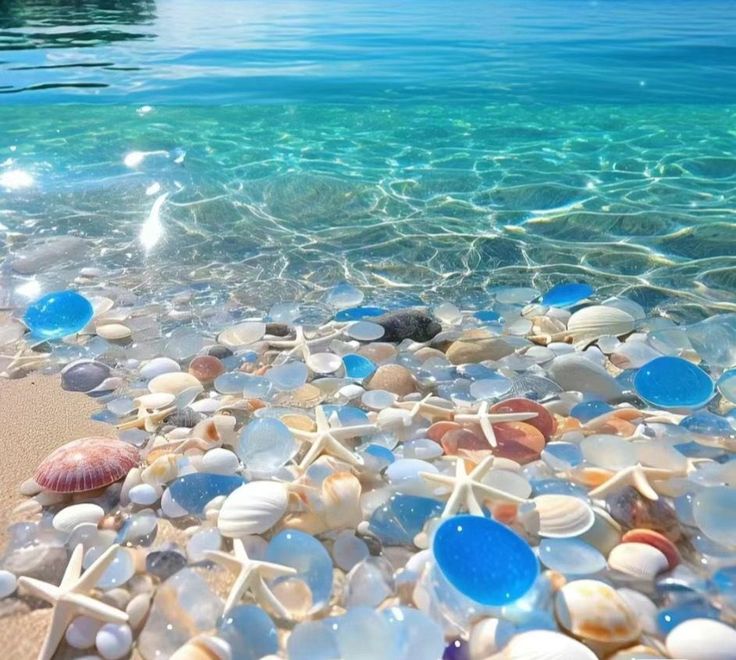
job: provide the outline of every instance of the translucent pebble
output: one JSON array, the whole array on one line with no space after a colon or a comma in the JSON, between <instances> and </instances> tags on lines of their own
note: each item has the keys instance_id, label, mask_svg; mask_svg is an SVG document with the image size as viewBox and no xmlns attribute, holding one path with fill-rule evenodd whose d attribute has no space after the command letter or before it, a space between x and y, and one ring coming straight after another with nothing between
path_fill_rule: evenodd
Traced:
<instances>
[{"instance_id":1,"label":"translucent pebble","mask_svg":"<svg viewBox=\"0 0 736 660\"><path fill-rule=\"evenodd\" d=\"M264 377L258 376L254 376L246 374L247 378L243 379L243 394L245 397L265 399L270 393L272 386L271 381Z\"/></svg>"},{"instance_id":2,"label":"translucent pebble","mask_svg":"<svg viewBox=\"0 0 736 660\"><path fill-rule=\"evenodd\" d=\"M442 446L432 440L421 438L420 439L404 442L403 447L404 457L418 459L424 461L430 460L437 458L443 454Z\"/></svg>"},{"instance_id":3,"label":"translucent pebble","mask_svg":"<svg viewBox=\"0 0 736 660\"><path fill-rule=\"evenodd\" d=\"M158 489L149 484L144 483L135 486L131 488L128 494L130 501L137 505L150 506L159 500L161 493Z\"/></svg>"},{"instance_id":4,"label":"translucent pebble","mask_svg":"<svg viewBox=\"0 0 736 660\"><path fill-rule=\"evenodd\" d=\"M444 637L442 627L435 621L419 610L406 607L391 607L381 611L382 616L391 624L396 642L396 653L395 660L413 660L421 658L438 658L443 657Z\"/></svg>"},{"instance_id":5,"label":"translucent pebble","mask_svg":"<svg viewBox=\"0 0 736 660\"><path fill-rule=\"evenodd\" d=\"M259 473L274 473L286 464L295 453L297 449L297 444L287 425L275 418L260 418L252 421L245 426L241 432L236 448L236 452L247 469Z\"/></svg>"},{"instance_id":6,"label":"translucent pebble","mask_svg":"<svg viewBox=\"0 0 736 660\"><path fill-rule=\"evenodd\" d=\"M68 644L73 648L82 650L92 648L95 644L96 635L102 624L102 622L87 616L76 616L69 625L65 633L65 638Z\"/></svg>"},{"instance_id":7,"label":"translucent pebble","mask_svg":"<svg viewBox=\"0 0 736 660\"><path fill-rule=\"evenodd\" d=\"M149 361L141 367L140 374L142 378L149 380L166 373L172 373L181 371L179 364L171 358L159 357Z\"/></svg>"},{"instance_id":8,"label":"translucent pebble","mask_svg":"<svg viewBox=\"0 0 736 660\"><path fill-rule=\"evenodd\" d=\"M224 373L225 368L221 360L214 356L209 355L195 357L189 364L188 371L201 382L206 383L210 382Z\"/></svg>"},{"instance_id":9,"label":"translucent pebble","mask_svg":"<svg viewBox=\"0 0 736 660\"><path fill-rule=\"evenodd\" d=\"M433 309L433 313L436 318L442 322L448 324L454 324L462 318L462 314L457 306L448 302L443 302Z\"/></svg>"},{"instance_id":10,"label":"translucent pebble","mask_svg":"<svg viewBox=\"0 0 736 660\"><path fill-rule=\"evenodd\" d=\"M613 407L603 401L593 400L585 401L575 405L570 411L570 416L577 418L580 422L585 423L597 417L613 410Z\"/></svg>"},{"instance_id":11,"label":"translucent pebble","mask_svg":"<svg viewBox=\"0 0 736 660\"><path fill-rule=\"evenodd\" d=\"M385 309L377 307L361 306L343 309L335 314L335 320L341 322L362 320L360 319L375 317L383 315L386 311Z\"/></svg>"},{"instance_id":12,"label":"translucent pebble","mask_svg":"<svg viewBox=\"0 0 736 660\"><path fill-rule=\"evenodd\" d=\"M349 326L345 332L350 337L359 341L374 341L383 337L385 333L385 329L381 325L367 321L359 321Z\"/></svg>"},{"instance_id":13,"label":"translucent pebble","mask_svg":"<svg viewBox=\"0 0 736 660\"><path fill-rule=\"evenodd\" d=\"M390 483L400 488L405 488L410 487L414 484L422 485L424 482L423 478L419 476L421 472L429 472L435 474L438 472L437 468L431 463L421 460L409 458L403 458L393 462L388 467L386 471L386 477Z\"/></svg>"},{"instance_id":14,"label":"translucent pebble","mask_svg":"<svg viewBox=\"0 0 736 660\"><path fill-rule=\"evenodd\" d=\"M694 596L659 611L656 618L659 630L663 635L667 635L673 629L680 624L691 619L719 619L719 610L704 599Z\"/></svg>"},{"instance_id":15,"label":"translucent pebble","mask_svg":"<svg viewBox=\"0 0 736 660\"><path fill-rule=\"evenodd\" d=\"M654 330L648 335L648 342L658 351L666 355L678 355L693 348L690 342L685 328L674 326L670 328L662 328Z\"/></svg>"},{"instance_id":16,"label":"translucent pebble","mask_svg":"<svg viewBox=\"0 0 736 660\"><path fill-rule=\"evenodd\" d=\"M307 366L302 362L295 361L273 367L266 373L266 377L272 384L274 388L280 391L291 391L297 389L306 383L309 373Z\"/></svg>"},{"instance_id":17,"label":"translucent pebble","mask_svg":"<svg viewBox=\"0 0 736 660\"><path fill-rule=\"evenodd\" d=\"M541 455L542 459L555 470L563 470L578 466L583 460L583 456L579 445L574 443L564 442L551 442L546 444L545 448Z\"/></svg>"},{"instance_id":18,"label":"translucent pebble","mask_svg":"<svg viewBox=\"0 0 736 660\"><path fill-rule=\"evenodd\" d=\"M97 362L89 360L80 360L70 364L61 372L62 386L66 391L88 392L98 387L106 379L110 376L110 369L107 365Z\"/></svg>"},{"instance_id":19,"label":"translucent pebble","mask_svg":"<svg viewBox=\"0 0 736 660\"><path fill-rule=\"evenodd\" d=\"M734 435L735 432L728 419L712 413L708 411L698 411L697 413L688 416L681 420L680 427L694 433L714 437L728 437Z\"/></svg>"},{"instance_id":20,"label":"translucent pebble","mask_svg":"<svg viewBox=\"0 0 736 660\"><path fill-rule=\"evenodd\" d=\"M736 370L731 370L723 373L717 382L717 387L720 394L731 403L736 403Z\"/></svg>"},{"instance_id":21,"label":"translucent pebble","mask_svg":"<svg viewBox=\"0 0 736 660\"><path fill-rule=\"evenodd\" d=\"M270 308L268 315L271 322L278 323L291 324L299 318L301 312L298 303L277 303Z\"/></svg>"},{"instance_id":22,"label":"translucent pebble","mask_svg":"<svg viewBox=\"0 0 736 660\"><path fill-rule=\"evenodd\" d=\"M306 583L311 592L314 611L321 609L328 601L332 592L333 567L331 558L322 544L312 536L303 532L295 530L288 530L281 532L272 538L266 551L265 560L295 568L298 573L294 576L287 576L274 579L271 584L276 584L288 580L297 579Z\"/></svg>"},{"instance_id":23,"label":"translucent pebble","mask_svg":"<svg viewBox=\"0 0 736 660\"><path fill-rule=\"evenodd\" d=\"M482 480L483 483L496 489L520 498L527 498L531 494L532 488L528 480L521 474L510 470L494 469L487 473Z\"/></svg>"},{"instance_id":24,"label":"translucent pebble","mask_svg":"<svg viewBox=\"0 0 736 660\"><path fill-rule=\"evenodd\" d=\"M395 658L397 641L393 634L391 624L379 613L370 608L364 607L357 607L350 610L339 619L335 632L337 643L341 658L349 658L353 660L374 660L378 658Z\"/></svg>"},{"instance_id":25,"label":"translucent pebble","mask_svg":"<svg viewBox=\"0 0 736 660\"><path fill-rule=\"evenodd\" d=\"M526 541L506 526L489 519L478 516L461 515L445 520L435 531L432 549L435 560L444 577L461 593L472 600L485 605L504 605L519 599L533 586L539 571L537 559Z\"/></svg>"},{"instance_id":26,"label":"translucent pebble","mask_svg":"<svg viewBox=\"0 0 736 660\"><path fill-rule=\"evenodd\" d=\"M262 657L278 653L278 637L274 623L264 610L255 605L238 605L225 613L218 627L218 635L228 643L232 652L232 660L258 660Z\"/></svg>"},{"instance_id":27,"label":"translucent pebble","mask_svg":"<svg viewBox=\"0 0 736 660\"><path fill-rule=\"evenodd\" d=\"M636 449L633 443L617 436L609 435L593 435L584 439L580 444L583 455L588 462L597 466L614 470L620 470L636 464L638 459Z\"/></svg>"},{"instance_id":28,"label":"translucent pebble","mask_svg":"<svg viewBox=\"0 0 736 660\"><path fill-rule=\"evenodd\" d=\"M116 416L121 417L133 412L136 408L133 400L128 397L115 398L107 404L107 409Z\"/></svg>"},{"instance_id":29,"label":"translucent pebble","mask_svg":"<svg viewBox=\"0 0 736 660\"><path fill-rule=\"evenodd\" d=\"M307 360L307 366L313 371L318 374L329 374L339 370L343 363L342 360L339 356L332 353L312 353Z\"/></svg>"},{"instance_id":30,"label":"translucent pebble","mask_svg":"<svg viewBox=\"0 0 736 660\"><path fill-rule=\"evenodd\" d=\"M315 660L319 659L330 660L341 658L338 647L333 623L336 619L327 619L319 621L304 621L296 626L289 637L287 645L288 656L289 660Z\"/></svg>"},{"instance_id":31,"label":"translucent pebble","mask_svg":"<svg viewBox=\"0 0 736 660\"><path fill-rule=\"evenodd\" d=\"M106 660L116 660L127 655L132 645L132 632L130 628L127 624L107 623L101 627L97 633L95 643L97 649L101 656Z\"/></svg>"},{"instance_id":32,"label":"translucent pebble","mask_svg":"<svg viewBox=\"0 0 736 660\"><path fill-rule=\"evenodd\" d=\"M149 574L153 575L161 580L166 580L187 565L187 558L182 554L175 550L160 550L151 552L146 557L146 570Z\"/></svg>"},{"instance_id":33,"label":"translucent pebble","mask_svg":"<svg viewBox=\"0 0 736 660\"><path fill-rule=\"evenodd\" d=\"M218 337L218 342L223 345L229 348L236 348L257 342L264 336L266 329L266 324L258 321L246 321L223 331Z\"/></svg>"},{"instance_id":34,"label":"translucent pebble","mask_svg":"<svg viewBox=\"0 0 736 660\"><path fill-rule=\"evenodd\" d=\"M228 495L244 483L242 477L209 473L191 473L178 478L172 482L167 490L174 502L191 514L203 517L205 505L217 496Z\"/></svg>"},{"instance_id":35,"label":"translucent pebble","mask_svg":"<svg viewBox=\"0 0 736 660\"><path fill-rule=\"evenodd\" d=\"M736 488L725 486L714 486L703 490L697 494L693 502L693 513L695 521L702 531L711 539L720 544L736 549Z\"/></svg>"},{"instance_id":36,"label":"translucent pebble","mask_svg":"<svg viewBox=\"0 0 736 660\"><path fill-rule=\"evenodd\" d=\"M364 294L357 288L347 283L341 283L329 290L325 298L325 302L332 307L339 309L354 307L360 305L364 298Z\"/></svg>"},{"instance_id":37,"label":"translucent pebble","mask_svg":"<svg viewBox=\"0 0 736 660\"><path fill-rule=\"evenodd\" d=\"M213 448L206 453L202 458L202 470L211 474L232 475L236 473L240 466L240 462L238 456L233 452L227 449L221 448Z\"/></svg>"},{"instance_id":38,"label":"translucent pebble","mask_svg":"<svg viewBox=\"0 0 736 660\"><path fill-rule=\"evenodd\" d=\"M649 362L638 371L634 379L634 384L637 394L649 404L665 408L697 408L703 406L714 396L714 384L710 377L700 368L681 358L669 356L663 356Z\"/></svg>"},{"instance_id":39,"label":"translucent pebble","mask_svg":"<svg viewBox=\"0 0 736 660\"><path fill-rule=\"evenodd\" d=\"M349 378L353 378L361 380L368 378L376 371L377 366L369 359L357 354L348 354L343 356L342 360L344 365L345 375Z\"/></svg>"},{"instance_id":40,"label":"translucent pebble","mask_svg":"<svg viewBox=\"0 0 736 660\"><path fill-rule=\"evenodd\" d=\"M524 287L500 287L495 290L496 302L508 305L523 305L530 302L539 296L540 292L536 289Z\"/></svg>"},{"instance_id":41,"label":"translucent pebble","mask_svg":"<svg viewBox=\"0 0 736 660\"><path fill-rule=\"evenodd\" d=\"M188 327L181 327L173 331L164 349L165 354L175 360L182 361L187 360L198 353L205 346L205 341L201 334Z\"/></svg>"},{"instance_id":42,"label":"translucent pebble","mask_svg":"<svg viewBox=\"0 0 736 660\"><path fill-rule=\"evenodd\" d=\"M579 283L569 282L555 285L543 295L541 301L543 305L558 307L570 307L590 297L594 292L594 288L585 283Z\"/></svg>"},{"instance_id":43,"label":"translucent pebble","mask_svg":"<svg viewBox=\"0 0 736 660\"><path fill-rule=\"evenodd\" d=\"M708 318L687 328L687 335L692 345L704 361L711 366L726 368L736 365L736 314L720 314Z\"/></svg>"},{"instance_id":44,"label":"translucent pebble","mask_svg":"<svg viewBox=\"0 0 736 660\"><path fill-rule=\"evenodd\" d=\"M49 293L32 303L27 309L23 319L34 337L45 340L61 338L82 331L93 317L93 307L87 299L74 291L67 290Z\"/></svg>"},{"instance_id":45,"label":"translucent pebble","mask_svg":"<svg viewBox=\"0 0 736 660\"><path fill-rule=\"evenodd\" d=\"M167 488L162 495L160 504L161 510L166 517L174 519L185 516L189 513L185 508L176 503L172 496L171 490Z\"/></svg>"},{"instance_id":46,"label":"translucent pebble","mask_svg":"<svg viewBox=\"0 0 736 660\"><path fill-rule=\"evenodd\" d=\"M0 600L14 593L17 587L17 580L15 575L9 571L0 569Z\"/></svg>"},{"instance_id":47,"label":"translucent pebble","mask_svg":"<svg viewBox=\"0 0 736 660\"><path fill-rule=\"evenodd\" d=\"M135 574L135 567L132 555L126 548L119 548L115 554L115 557L102 575L98 580L96 584L97 587L104 590L122 586ZM83 560L83 568L87 568L108 548L99 545L90 548L85 554Z\"/></svg>"},{"instance_id":48,"label":"translucent pebble","mask_svg":"<svg viewBox=\"0 0 736 660\"><path fill-rule=\"evenodd\" d=\"M215 378L213 385L216 390L223 394L240 394L244 388L249 379L249 375L245 373L237 371L224 373Z\"/></svg>"},{"instance_id":49,"label":"translucent pebble","mask_svg":"<svg viewBox=\"0 0 736 660\"><path fill-rule=\"evenodd\" d=\"M370 529L385 545L406 545L412 543L414 538L423 528L428 519L441 513L444 507L440 502L434 499L412 495L394 494L385 503L375 509L370 518Z\"/></svg>"},{"instance_id":50,"label":"translucent pebble","mask_svg":"<svg viewBox=\"0 0 736 660\"><path fill-rule=\"evenodd\" d=\"M344 606L349 609L362 606L369 607L377 607L387 598L393 595L395 588L392 565L385 558L369 556L357 563L347 575L344 596Z\"/></svg>"},{"instance_id":51,"label":"translucent pebble","mask_svg":"<svg viewBox=\"0 0 736 660\"><path fill-rule=\"evenodd\" d=\"M477 399L491 399L498 398L509 392L512 387L512 381L504 376L496 374L492 377L487 377L473 382L470 386L470 395Z\"/></svg>"},{"instance_id":52,"label":"translucent pebble","mask_svg":"<svg viewBox=\"0 0 736 660\"><path fill-rule=\"evenodd\" d=\"M500 319L500 315L496 311L490 310L481 310L474 312L473 316L482 322L487 323L498 321Z\"/></svg>"},{"instance_id":53,"label":"translucent pebble","mask_svg":"<svg viewBox=\"0 0 736 660\"><path fill-rule=\"evenodd\" d=\"M383 390L371 390L364 393L361 398L361 402L368 408L372 410L381 410L390 407L398 398L397 394Z\"/></svg>"},{"instance_id":54,"label":"translucent pebble","mask_svg":"<svg viewBox=\"0 0 736 660\"><path fill-rule=\"evenodd\" d=\"M333 560L338 567L345 571L349 571L359 562L369 556L369 551L368 547L364 541L356 536L354 532L350 530L345 530L340 532L334 542L332 550Z\"/></svg>"},{"instance_id":55,"label":"translucent pebble","mask_svg":"<svg viewBox=\"0 0 736 660\"><path fill-rule=\"evenodd\" d=\"M186 547L187 556L191 562L199 562L206 560L205 552L213 550L219 550L222 543L222 537L218 529L214 528L203 528L193 534L189 540Z\"/></svg>"},{"instance_id":56,"label":"translucent pebble","mask_svg":"<svg viewBox=\"0 0 736 660\"><path fill-rule=\"evenodd\" d=\"M572 576L592 575L606 568L606 559L596 548L578 539L568 539L546 538L541 540L539 547L539 559L547 568Z\"/></svg>"}]
</instances>

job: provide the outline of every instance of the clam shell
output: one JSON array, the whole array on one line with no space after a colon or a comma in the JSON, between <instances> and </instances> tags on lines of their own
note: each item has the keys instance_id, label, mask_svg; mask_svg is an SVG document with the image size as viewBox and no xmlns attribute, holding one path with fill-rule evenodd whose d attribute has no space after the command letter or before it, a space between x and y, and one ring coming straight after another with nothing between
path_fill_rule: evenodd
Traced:
<instances>
[{"instance_id":1,"label":"clam shell","mask_svg":"<svg viewBox=\"0 0 736 660\"><path fill-rule=\"evenodd\" d=\"M567 329L568 334L572 336L575 341L593 340L606 335L620 336L633 331L635 326L635 320L630 314L623 310L613 307L601 305L594 305L582 309L572 314L568 322Z\"/></svg>"},{"instance_id":2,"label":"clam shell","mask_svg":"<svg viewBox=\"0 0 736 660\"><path fill-rule=\"evenodd\" d=\"M91 437L78 439L61 446L46 457L38 467L34 475L35 481L46 490L57 492L83 492L107 486L124 477L140 460L139 452L134 446L113 438Z\"/></svg>"},{"instance_id":3,"label":"clam shell","mask_svg":"<svg viewBox=\"0 0 736 660\"><path fill-rule=\"evenodd\" d=\"M218 528L224 536L235 538L241 537L251 534L260 534L272 528L281 518L285 512L288 504L288 494L285 486L279 482L258 481L248 483L238 488L227 497L221 508L218 519Z\"/></svg>"},{"instance_id":4,"label":"clam shell","mask_svg":"<svg viewBox=\"0 0 736 660\"><path fill-rule=\"evenodd\" d=\"M203 634L192 638L170 656L170 660L231 660L232 656L230 645L223 639L211 635Z\"/></svg>"},{"instance_id":5,"label":"clam shell","mask_svg":"<svg viewBox=\"0 0 736 660\"><path fill-rule=\"evenodd\" d=\"M620 572L638 579L651 581L660 573L669 569L668 559L660 550L649 544L634 542L627 542L614 547L608 557L608 565L610 569Z\"/></svg>"},{"instance_id":6,"label":"clam shell","mask_svg":"<svg viewBox=\"0 0 736 660\"><path fill-rule=\"evenodd\" d=\"M222 344L230 348L236 348L257 342L265 335L266 329L265 323L254 321L248 321L229 328L222 332L218 337L218 343Z\"/></svg>"},{"instance_id":7,"label":"clam shell","mask_svg":"<svg viewBox=\"0 0 736 660\"><path fill-rule=\"evenodd\" d=\"M597 655L587 647L578 641L561 633L547 630L532 630L514 636L504 648L501 653L491 656L491 660L597 660Z\"/></svg>"},{"instance_id":8,"label":"clam shell","mask_svg":"<svg viewBox=\"0 0 736 660\"><path fill-rule=\"evenodd\" d=\"M681 559L678 549L672 541L662 534L654 530L642 528L637 528L626 532L620 540L625 543L642 543L650 545L654 547L664 554L668 561L669 569L673 569L680 563Z\"/></svg>"},{"instance_id":9,"label":"clam shell","mask_svg":"<svg viewBox=\"0 0 736 660\"><path fill-rule=\"evenodd\" d=\"M595 642L623 644L636 640L641 635L641 627L635 614L613 587L600 581L587 579L573 581L565 585L556 595L554 609L558 621L563 628L580 638Z\"/></svg>"},{"instance_id":10,"label":"clam shell","mask_svg":"<svg viewBox=\"0 0 736 660\"><path fill-rule=\"evenodd\" d=\"M576 537L584 533L594 525L595 517L592 508L586 502L579 498L567 495L550 494L538 496L532 499L539 517L539 536L551 538L569 538Z\"/></svg>"},{"instance_id":11,"label":"clam shell","mask_svg":"<svg viewBox=\"0 0 736 660\"><path fill-rule=\"evenodd\" d=\"M183 392L191 388L197 388L201 392L203 388L199 380L190 374L183 372L169 372L154 377L148 384L148 388L151 393L167 393L172 394L176 397Z\"/></svg>"},{"instance_id":12,"label":"clam shell","mask_svg":"<svg viewBox=\"0 0 736 660\"><path fill-rule=\"evenodd\" d=\"M735 657L733 652L736 647L736 630L722 622L709 619L690 619L676 626L668 635L666 639L666 646L669 656L673 658L687 658L687 660L729 660Z\"/></svg>"},{"instance_id":13,"label":"clam shell","mask_svg":"<svg viewBox=\"0 0 736 660\"><path fill-rule=\"evenodd\" d=\"M81 503L66 507L58 512L53 518L52 523L55 530L70 534L78 525L85 523L92 523L95 525L102 519L105 513L103 509L98 505L91 503Z\"/></svg>"},{"instance_id":14,"label":"clam shell","mask_svg":"<svg viewBox=\"0 0 736 660\"><path fill-rule=\"evenodd\" d=\"M172 405L176 398L174 395L166 392L159 392L142 395L134 399L133 403L146 410L160 410Z\"/></svg>"}]
</instances>

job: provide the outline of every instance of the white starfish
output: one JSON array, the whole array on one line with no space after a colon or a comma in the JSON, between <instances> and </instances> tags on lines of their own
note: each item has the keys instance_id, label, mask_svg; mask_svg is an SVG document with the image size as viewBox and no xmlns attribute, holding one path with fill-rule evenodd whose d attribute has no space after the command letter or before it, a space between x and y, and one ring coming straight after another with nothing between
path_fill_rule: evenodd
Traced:
<instances>
[{"instance_id":1,"label":"white starfish","mask_svg":"<svg viewBox=\"0 0 736 660\"><path fill-rule=\"evenodd\" d=\"M463 500L470 514L475 515L484 515L476 494L476 490L487 497L515 503L524 503L528 501L483 483L481 480L492 468L495 456L489 455L476 465L470 473L466 472L465 461L461 458L457 459L455 465L455 476L426 472L418 473L427 481L451 487L452 491L441 516L445 518L456 514L460 508Z\"/></svg>"},{"instance_id":2,"label":"white starfish","mask_svg":"<svg viewBox=\"0 0 736 660\"><path fill-rule=\"evenodd\" d=\"M77 615L84 615L103 622L124 623L128 621L128 614L96 599L89 594L114 558L119 545L111 545L82 575L83 545L79 543L73 551L59 586L54 585L37 579L23 576L18 579L19 586L32 595L52 604L52 621L42 648L38 656L39 660L50 660L62 639L69 624Z\"/></svg>"},{"instance_id":3,"label":"white starfish","mask_svg":"<svg viewBox=\"0 0 736 660\"><path fill-rule=\"evenodd\" d=\"M510 413L489 413L489 401L481 401L476 411L471 413L461 413L455 415L454 420L459 423L478 423L483 431L485 437L492 447L496 447L497 445L495 434L492 427L492 423L515 421L524 421L536 417L537 413L532 412Z\"/></svg>"},{"instance_id":4,"label":"white starfish","mask_svg":"<svg viewBox=\"0 0 736 660\"><path fill-rule=\"evenodd\" d=\"M310 347L338 337L343 332L340 330L335 331L327 335L316 337L312 339L306 339L304 332L303 326L295 326L295 339L291 340L274 340L267 343L274 348L289 349L279 356L279 363L281 363L296 353L300 352L305 364L311 355Z\"/></svg>"},{"instance_id":5,"label":"white starfish","mask_svg":"<svg viewBox=\"0 0 736 660\"><path fill-rule=\"evenodd\" d=\"M322 406L318 406L315 410L315 418L317 427L316 431L306 431L298 429L291 429L292 434L301 440L310 442L311 446L299 465L299 469L306 469L321 453L328 453L342 460L351 465L358 465L362 463L361 459L343 445L339 440L377 432L377 426L370 424L332 427ZM337 414L332 417L337 418Z\"/></svg>"},{"instance_id":6,"label":"white starfish","mask_svg":"<svg viewBox=\"0 0 736 660\"><path fill-rule=\"evenodd\" d=\"M681 476L686 474L686 470L678 470L648 467L643 466L641 463L628 467L614 474L603 483L588 493L591 498L603 498L610 494L631 485L643 496L651 500L658 500L659 496L649 482L649 479L655 480L668 478L674 476Z\"/></svg>"},{"instance_id":7,"label":"white starfish","mask_svg":"<svg viewBox=\"0 0 736 660\"><path fill-rule=\"evenodd\" d=\"M423 415L431 419L437 417L452 418L454 412L452 408L448 408L427 402L435 396L431 393L419 400L414 400L394 402L393 406L408 412L403 421L405 426L410 426L413 422L417 415Z\"/></svg>"},{"instance_id":8,"label":"white starfish","mask_svg":"<svg viewBox=\"0 0 736 660\"><path fill-rule=\"evenodd\" d=\"M259 605L264 600L280 617L284 618L288 617L288 612L266 584L263 578L264 571L275 577L281 576L294 575L298 572L294 568L274 563L254 560L249 557L241 539L233 539L233 554L221 551L207 551L203 554L209 559L221 565L225 568L237 574L226 601L224 611L226 612L241 602L244 594L250 592Z\"/></svg>"}]
</instances>

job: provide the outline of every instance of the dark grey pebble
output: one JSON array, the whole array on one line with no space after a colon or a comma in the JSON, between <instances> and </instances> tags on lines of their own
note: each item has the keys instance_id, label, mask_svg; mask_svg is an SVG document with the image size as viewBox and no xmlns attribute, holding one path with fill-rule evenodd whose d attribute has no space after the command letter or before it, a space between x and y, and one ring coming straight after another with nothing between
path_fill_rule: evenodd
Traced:
<instances>
[{"instance_id":1,"label":"dark grey pebble","mask_svg":"<svg viewBox=\"0 0 736 660\"><path fill-rule=\"evenodd\" d=\"M402 310L395 312L391 312L376 318L373 320L384 328L385 333L380 341L399 342L408 338L418 342L428 342L442 331L442 326L434 318L419 310Z\"/></svg>"}]
</instances>

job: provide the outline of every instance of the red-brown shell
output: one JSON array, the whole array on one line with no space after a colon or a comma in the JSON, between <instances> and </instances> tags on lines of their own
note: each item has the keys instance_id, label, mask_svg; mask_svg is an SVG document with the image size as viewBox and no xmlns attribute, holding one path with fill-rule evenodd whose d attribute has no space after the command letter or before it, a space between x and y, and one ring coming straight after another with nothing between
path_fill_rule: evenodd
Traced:
<instances>
[{"instance_id":1,"label":"red-brown shell","mask_svg":"<svg viewBox=\"0 0 736 660\"><path fill-rule=\"evenodd\" d=\"M661 533L651 529L641 528L635 528L625 533L622 538L622 542L634 542L647 544L661 551L667 559L670 569L675 568L681 561L680 554L674 543Z\"/></svg>"},{"instance_id":2,"label":"red-brown shell","mask_svg":"<svg viewBox=\"0 0 736 660\"><path fill-rule=\"evenodd\" d=\"M72 441L56 449L41 462L34 475L35 481L43 488L51 491L69 493L90 491L107 486L124 477L140 460L139 451L133 446L118 439L99 437L89 437Z\"/></svg>"},{"instance_id":3,"label":"red-brown shell","mask_svg":"<svg viewBox=\"0 0 736 660\"><path fill-rule=\"evenodd\" d=\"M549 440L551 436L555 433L557 426L556 420L550 412L537 402L523 398L512 398L497 403L492 406L490 410L491 413L509 413L532 412L537 414L537 417L526 420L525 423L538 429L543 435L545 440Z\"/></svg>"}]
</instances>

